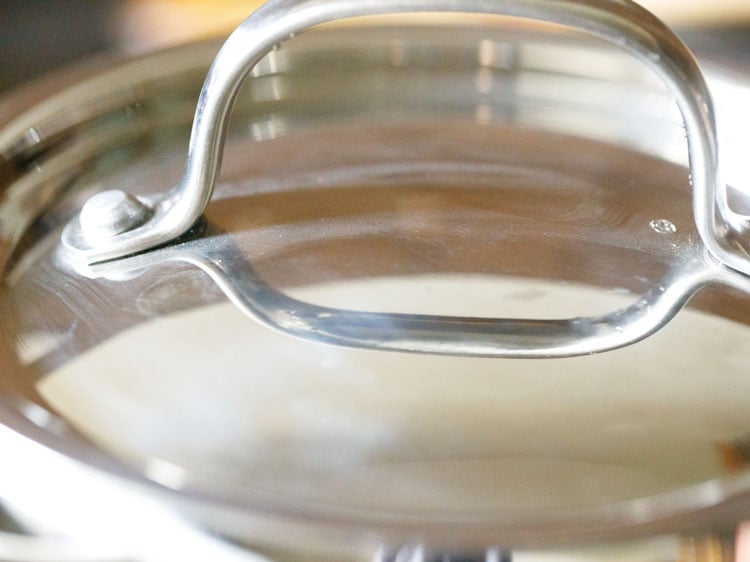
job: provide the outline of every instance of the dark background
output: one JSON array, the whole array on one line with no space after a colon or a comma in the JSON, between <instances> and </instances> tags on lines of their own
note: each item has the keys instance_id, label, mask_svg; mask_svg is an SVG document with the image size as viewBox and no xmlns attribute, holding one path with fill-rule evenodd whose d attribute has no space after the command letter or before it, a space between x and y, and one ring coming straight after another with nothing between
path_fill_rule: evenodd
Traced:
<instances>
[{"instance_id":1,"label":"dark background","mask_svg":"<svg viewBox=\"0 0 750 562\"><path fill-rule=\"evenodd\" d=\"M0 92L6 91L39 75L90 55L118 51L118 15L126 4L127 0L0 0ZM699 30L693 29L676 30L696 52L733 61L750 70L750 25L736 26L728 25Z\"/></svg>"},{"instance_id":2,"label":"dark background","mask_svg":"<svg viewBox=\"0 0 750 562\"><path fill-rule=\"evenodd\" d=\"M0 91L5 91L34 77L92 54L115 50L116 13L125 0L0 0Z\"/></svg>"}]
</instances>

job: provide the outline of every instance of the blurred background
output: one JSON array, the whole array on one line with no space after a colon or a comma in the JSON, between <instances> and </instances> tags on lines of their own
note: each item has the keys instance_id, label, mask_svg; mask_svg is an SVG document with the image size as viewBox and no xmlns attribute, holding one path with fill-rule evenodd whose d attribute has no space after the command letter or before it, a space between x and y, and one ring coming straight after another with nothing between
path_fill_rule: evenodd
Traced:
<instances>
[{"instance_id":1,"label":"blurred background","mask_svg":"<svg viewBox=\"0 0 750 562\"><path fill-rule=\"evenodd\" d=\"M137 53L161 48L200 38L223 35L261 4L259 0L6 0L0 4L0 93L31 80L35 77L84 58L107 53ZM750 67L750 0L642 0L643 4L675 28L687 43L701 55L717 57Z\"/></svg>"}]
</instances>

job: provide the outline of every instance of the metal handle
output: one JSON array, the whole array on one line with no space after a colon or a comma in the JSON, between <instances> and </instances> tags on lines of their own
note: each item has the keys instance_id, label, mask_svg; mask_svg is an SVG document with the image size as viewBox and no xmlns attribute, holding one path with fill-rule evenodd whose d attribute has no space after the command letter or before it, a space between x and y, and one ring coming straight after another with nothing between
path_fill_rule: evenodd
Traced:
<instances>
[{"instance_id":1,"label":"metal handle","mask_svg":"<svg viewBox=\"0 0 750 562\"><path fill-rule=\"evenodd\" d=\"M359 16L414 12L468 12L523 17L566 25L599 37L622 47L647 63L672 91L680 108L686 129L693 187L693 203L696 226L706 247L721 263L750 275L750 260L737 243L738 234L747 230L748 218L734 213L726 202L726 186L720 184L718 164L716 127L711 98L705 81L693 57L681 41L656 17L630 0L326 0L270 0L241 24L230 36L218 54L206 78L195 115L185 172L181 183L169 192L145 200L118 192L105 192L93 197L66 230L62 240L77 259L90 264L134 254L168 242L184 233L196 222L210 199L219 168L230 111L243 80L257 63L275 46L298 33L318 24Z\"/></svg>"},{"instance_id":2,"label":"metal handle","mask_svg":"<svg viewBox=\"0 0 750 562\"><path fill-rule=\"evenodd\" d=\"M558 320L536 320L505 318L483 318L370 312L336 309L299 301L271 287L261 279L235 245L231 234L197 238L185 244L171 245L123 259L100 263L80 268L79 272L91 277L126 279L139 272L169 261L185 262L200 268L210 276L231 302L255 321L287 335L320 343L355 348L464 356L520 358L548 358L586 355L619 348L639 341L658 331L673 318L696 292L706 285L722 284L750 293L750 278L720 266L697 245L685 251L655 287L629 306L606 315Z\"/></svg>"},{"instance_id":3,"label":"metal handle","mask_svg":"<svg viewBox=\"0 0 750 562\"><path fill-rule=\"evenodd\" d=\"M236 29L223 46L208 73L196 111L185 172L181 183L169 192L141 199L116 191L102 192L87 202L80 215L63 232L63 242L78 263L93 264L93 270L128 269L128 264L101 263L152 249L178 237L194 225L210 199L220 164L230 111L241 84L253 67L276 45L309 27L349 17L410 12L469 12L522 17L567 25L621 46L649 65L673 93L683 116L687 137L693 192L694 218L703 243L661 282L661 286L627 308L602 317L550 321L377 314L327 309L293 301L260 284L239 260L237 267L226 269L226 259L217 265L209 253L197 250L184 257L162 250L150 253L190 261L208 271L234 303L257 320L292 335L347 346L448 354L517 357L554 357L587 354L620 347L647 337L667 323L697 290L709 283L741 284L744 290L750 289L750 280L736 273L750 274L750 262L738 241L748 221L728 208L726 187L719 182L716 126L710 93L695 60L680 40L657 18L629 0L325 0L270 0ZM143 262L144 256L137 256L127 261ZM712 259L702 255L704 245Z\"/></svg>"}]
</instances>

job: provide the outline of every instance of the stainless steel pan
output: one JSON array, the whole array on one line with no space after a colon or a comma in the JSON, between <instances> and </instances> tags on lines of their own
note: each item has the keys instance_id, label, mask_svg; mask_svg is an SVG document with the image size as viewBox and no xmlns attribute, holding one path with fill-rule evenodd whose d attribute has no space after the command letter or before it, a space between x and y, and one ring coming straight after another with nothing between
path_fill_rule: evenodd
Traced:
<instances>
[{"instance_id":1,"label":"stainless steel pan","mask_svg":"<svg viewBox=\"0 0 750 562\"><path fill-rule=\"evenodd\" d=\"M743 77L698 67L684 47L658 21L628 2L474 2L420 3L273 2L250 18L221 51L200 96L186 175L183 167L196 98L215 46L188 46L93 72L72 85L51 84L43 100L32 104L21 94L5 102L0 140L2 163L2 392L0 414L8 450L24 451L2 465L3 499L34 526L90 541L103 536L114 551L141 558L204 556L210 547L247 555L204 533L214 533L276 559L430 559L438 556L602 559L678 559L704 536L731 536L748 514L746 328L750 314L743 243L748 181L744 161L747 86ZM499 12L498 18L431 20L429 25L325 27L299 35L301 28L345 14L424 10ZM111 253L119 236L132 239L155 218L168 225L169 236Z\"/></svg>"}]
</instances>

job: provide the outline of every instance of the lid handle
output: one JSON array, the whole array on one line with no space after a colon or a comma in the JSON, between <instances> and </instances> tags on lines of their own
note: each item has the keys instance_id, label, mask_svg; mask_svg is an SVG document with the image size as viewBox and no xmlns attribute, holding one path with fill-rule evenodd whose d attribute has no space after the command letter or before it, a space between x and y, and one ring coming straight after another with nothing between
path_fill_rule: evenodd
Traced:
<instances>
[{"instance_id":1,"label":"lid handle","mask_svg":"<svg viewBox=\"0 0 750 562\"><path fill-rule=\"evenodd\" d=\"M270 328L290 336L325 344L367 349L464 356L520 358L549 358L587 355L619 348L639 341L658 331L672 319L698 290L711 283L726 284L750 293L750 278L716 266L704 257L701 246L692 246L654 287L630 305L605 315L562 319L487 318L361 311L332 308L298 300L268 285L254 270L234 245L231 236L197 238L189 244L168 245L153 251L118 260L95 264L85 269L88 276L121 279L167 261L185 262L198 267L210 276L231 302L249 317Z\"/></svg>"},{"instance_id":2,"label":"lid handle","mask_svg":"<svg viewBox=\"0 0 750 562\"><path fill-rule=\"evenodd\" d=\"M220 164L230 111L241 84L256 64L279 43L312 26L352 17L413 12L467 12L522 17L565 25L621 46L650 66L675 96L686 128L691 175L694 217L703 245L695 247L700 255L705 246L712 261L701 255L688 256L680 269L667 274L658 290L651 291L633 305L605 317L561 320L524 320L375 314L300 307L296 302L288 306L280 299L270 299L277 304L265 310L257 297L258 288L243 271L228 272L204 255L187 258L211 274L235 303L260 321L294 335L349 346L448 354L526 357L547 357L589 354L630 344L648 336L666 324L698 289L709 282L742 282L744 290L750 288L750 261L742 245L749 219L730 210L725 187L719 180L716 125L711 97L698 65L684 44L657 18L630 0L325 0L271 0L242 23L226 41L208 72L195 114L184 176L179 184L168 192L141 198L115 191L100 193L87 202L80 215L65 227L62 241L75 262L96 267L128 267L124 262L143 259L143 254L127 260L111 261L158 247L184 234L196 223L210 199Z\"/></svg>"},{"instance_id":3,"label":"lid handle","mask_svg":"<svg viewBox=\"0 0 750 562\"><path fill-rule=\"evenodd\" d=\"M185 232L197 221L210 199L219 169L230 111L243 80L258 62L278 44L313 26L352 17L414 12L468 12L522 17L566 25L621 46L648 64L669 88L677 100L686 128L693 189L693 204L696 226L706 247L721 263L750 275L750 261L738 241L748 228L749 218L733 212L727 204L726 187L719 182L716 126L710 93L698 65L689 51L668 27L649 12L629 0L326 0L270 0L242 23L225 42L209 71L200 96L194 120L184 176L179 184L168 192L141 199L120 193L97 194L85 205L79 218L72 221L63 236L63 241L76 260L90 264L114 259L144 251L171 241Z\"/></svg>"}]
</instances>

